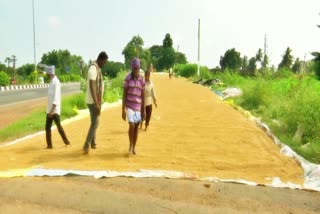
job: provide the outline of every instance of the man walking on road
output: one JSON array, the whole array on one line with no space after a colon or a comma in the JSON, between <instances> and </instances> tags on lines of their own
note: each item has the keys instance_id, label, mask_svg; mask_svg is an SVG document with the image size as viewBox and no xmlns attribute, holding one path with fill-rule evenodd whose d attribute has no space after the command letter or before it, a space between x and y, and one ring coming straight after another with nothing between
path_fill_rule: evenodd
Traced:
<instances>
[{"instance_id":1,"label":"man walking on road","mask_svg":"<svg viewBox=\"0 0 320 214\"><path fill-rule=\"evenodd\" d=\"M46 135L47 149L53 149L52 145L51 130L52 122L54 121L57 127L59 133L63 140L66 145L70 145L70 143L66 136L66 135L62 126L61 125L60 121L61 101L61 84L59 80L55 74L55 66L49 66L46 68L46 72L47 76L51 79L48 90L48 103L47 108L46 125L45 129L46 131Z\"/></svg>"},{"instance_id":2,"label":"man walking on road","mask_svg":"<svg viewBox=\"0 0 320 214\"><path fill-rule=\"evenodd\" d=\"M122 118L125 122L127 116L129 124L129 128L128 132L129 138L129 156L136 155L135 147L138 137L138 130L141 119L145 117L144 100L144 91L145 83L142 76L139 74L140 68L140 59L134 58L131 63L132 71L126 77L124 83L123 95L122 106Z\"/></svg>"},{"instance_id":3,"label":"man walking on road","mask_svg":"<svg viewBox=\"0 0 320 214\"><path fill-rule=\"evenodd\" d=\"M103 77L101 72L101 68L107 63L108 56L105 52L101 52L98 56L96 61L93 62L89 67L87 78L87 82L86 101L90 114L91 123L83 148L84 155L89 153L89 144L91 145L91 149L96 149L96 131L98 127L99 123L99 119L101 111L102 100L104 88Z\"/></svg>"}]
</instances>

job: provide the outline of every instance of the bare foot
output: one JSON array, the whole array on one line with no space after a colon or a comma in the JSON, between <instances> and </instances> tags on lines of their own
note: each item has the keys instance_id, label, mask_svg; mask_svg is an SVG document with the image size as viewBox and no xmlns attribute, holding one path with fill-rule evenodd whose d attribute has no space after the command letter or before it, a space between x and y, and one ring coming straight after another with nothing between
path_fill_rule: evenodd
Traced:
<instances>
[{"instance_id":1,"label":"bare foot","mask_svg":"<svg viewBox=\"0 0 320 214\"><path fill-rule=\"evenodd\" d=\"M128 154L128 158L132 157L133 155L133 153L129 151Z\"/></svg>"},{"instance_id":2,"label":"bare foot","mask_svg":"<svg viewBox=\"0 0 320 214\"><path fill-rule=\"evenodd\" d=\"M136 155L136 153L137 152L133 151L133 155Z\"/></svg>"},{"instance_id":3,"label":"bare foot","mask_svg":"<svg viewBox=\"0 0 320 214\"><path fill-rule=\"evenodd\" d=\"M134 152L132 147L130 147L128 151L128 155L129 157L133 155Z\"/></svg>"},{"instance_id":4,"label":"bare foot","mask_svg":"<svg viewBox=\"0 0 320 214\"><path fill-rule=\"evenodd\" d=\"M89 153L89 148L83 148L83 154L85 155Z\"/></svg>"}]
</instances>

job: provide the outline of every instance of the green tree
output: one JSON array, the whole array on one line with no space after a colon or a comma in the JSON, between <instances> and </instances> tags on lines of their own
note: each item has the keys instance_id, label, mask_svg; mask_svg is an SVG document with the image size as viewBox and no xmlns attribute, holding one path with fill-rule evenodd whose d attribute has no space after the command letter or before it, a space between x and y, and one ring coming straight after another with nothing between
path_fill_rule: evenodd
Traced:
<instances>
[{"instance_id":1,"label":"green tree","mask_svg":"<svg viewBox=\"0 0 320 214\"><path fill-rule=\"evenodd\" d=\"M320 80L320 52L312 52L312 54L314 57L313 61L314 63L314 68L315 74L318 80ZM320 29L320 25L316 25L319 27Z\"/></svg>"},{"instance_id":2,"label":"green tree","mask_svg":"<svg viewBox=\"0 0 320 214\"><path fill-rule=\"evenodd\" d=\"M4 71L0 71L0 86L8 86L10 82L10 78L9 77Z\"/></svg>"},{"instance_id":3,"label":"green tree","mask_svg":"<svg viewBox=\"0 0 320 214\"><path fill-rule=\"evenodd\" d=\"M175 55L175 59L176 59L175 63L178 64L187 64L188 62L186 57L185 54L184 54L180 52L176 52Z\"/></svg>"},{"instance_id":4,"label":"green tree","mask_svg":"<svg viewBox=\"0 0 320 214\"><path fill-rule=\"evenodd\" d=\"M167 69L172 68L176 60L176 56L174 48L172 47L173 45L173 41L170 34L168 33L167 33L163 41L163 47L160 59L158 61L158 69L160 70Z\"/></svg>"},{"instance_id":5,"label":"green tree","mask_svg":"<svg viewBox=\"0 0 320 214\"><path fill-rule=\"evenodd\" d=\"M17 73L19 76L26 77L30 75L31 75L31 74L34 70L34 64L27 64L23 65L18 68L17 69Z\"/></svg>"},{"instance_id":6,"label":"green tree","mask_svg":"<svg viewBox=\"0 0 320 214\"><path fill-rule=\"evenodd\" d=\"M124 64L120 62L118 62L108 61L104 67L102 69L102 74L105 76L107 76L111 78L115 78L119 72L124 71L126 68Z\"/></svg>"},{"instance_id":7,"label":"green tree","mask_svg":"<svg viewBox=\"0 0 320 214\"><path fill-rule=\"evenodd\" d=\"M242 74L246 74L246 73L248 69L248 58L249 57L245 56L242 58L242 62L241 69Z\"/></svg>"},{"instance_id":8,"label":"green tree","mask_svg":"<svg viewBox=\"0 0 320 214\"><path fill-rule=\"evenodd\" d=\"M282 60L278 66L278 70L279 69L283 68L290 69L293 62L293 56L291 54L292 50L288 47L285 52L283 56L281 57L283 57Z\"/></svg>"},{"instance_id":9,"label":"green tree","mask_svg":"<svg viewBox=\"0 0 320 214\"><path fill-rule=\"evenodd\" d=\"M82 57L81 56L73 55L67 50L53 50L53 51L43 54L41 61L42 64L50 65L54 65L56 68L56 73L59 74L73 74L80 75L80 73L79 62L83 61Z\"/></svg>"},{"instance_id":10,"label":"green tree","mask_svg":"<svg viewBox=\"0 0 320 214\"><path fill-rule=\"evenodd\" d=\"M5 61L7 64L7 66L5 71L9 77L10 76L12 75L14 71L12 67L10 67L10 64L12 61L11 57L6 57Z\"/></svg>"},{"instance_id":11,"label":"green tree","mask_svg":"<svg viewBox=\"0 0 320 214\"><path fill-rule=\"evenodd\" d=\"M259 48L257 53L255 57L256 58L256 62L261 62L263 57L262 49L260 48Z\"/></svg>"},{"instance_id":12,"label":"green tree","mask_svg":"<svg viewBox=\"0 0 320 214\"><path fill-rule=\"evenodd\" d=\"M0 71L6 71L7 69L6 65L5 64L1 64L0 62Z\"/></svg>"},{"instance_id":13,"label":"green tree","mask_svg":"<svg viewBox=\"0 0 320 214\"><path fill-rule=\"evenodd\" d=\"M241 66L242 62L242 60L240 56L240 52L238 52L234 49L236 48L232 48L232 49L227 50L224 55L220 57L220 65L222 70L229 69L235 70L239 70Z\"/></svg>"},{"instance_id":14,"label":"green tree","mask_svg":"<svg viewBox=\"0 0 320 214\"><path fill-rule=\"evenodd\" d=\"M311 53L314 57L313 61L314 63L314 68L315 74L318 80L320 80L320 52L313 52Z\"/></svg>"},{"instance_id":15,"label":"green tree","mask_svg":"<svg viewBox=\"0 0 320 214\"><path fill-rule=\"evenodd\" d=\"M257 68L256 63L256 57L251 57L253 58L250 58L248 66L249 75L252 76L254 76L254 74Z\"/></svg>"},{"instance_id":16,"label":"green tree","mask_svg":"<svg viewBox=\"0 0 320 214\"><path fill-rule=\"evenodd\" d=\"M172 48L167 47L162 49L162 55L158 62L158 69L161 70L167 69L172 68L175 62L175 50L171 47Z\"/></svg>"},{"instance_id":17,"label":"green tree","mask_svg":"<svg viewBox=\"0 0 320 214\"><path fill-rule=\"evenodd\" d=\"M300 71L301 66L301 62L299 58L296 58L296 59L292 67L292 71L295 73L299 73Z\"/></svg>"},{"instance_id":18,"label":"green tree","mask_svg":"<svg viewBox=\"0 0 320 214\"><path fill-rule=\"evenodd\" d=\"M8 68L11 62L11 58L10 57L6 57L5 61L7 64L7 66Z\"/></svg>"},{"instance_id":19,"label":"green tree","mask_svg":"<svg viewBox=\"0 0 320 214\"><path fill-rule=\"evenodd\" d=\"M166 48L172 48L173 44L173 41L170 34L168 32L165 36L164 40L163 41L163 47Z\"/></svg>"},{"instance_id":20,"label":"green tree","mask_svg":"<svg viewBox=\"0 0 320 214\"><path fill-rule=\"evenodd\" d=\"M141 63L141 68L144 70L146 70L148 67L152 62L151 58L151 54L149 50L150 49L143 49L143 51L140 57Z\"/></svg>"},{"instance_id":21,"label":"green tree","mask_svg":"<svg viewBox=\"0 0 320 214\"><path fill-rule=\"evenodd\" d=\"M268 68L269 62L268 54L267 56L266 53L263 57L262 64L261 62L262 68L263 70L264 68L264 70Z\"/></svg>"},{"instance_id":22,"label":"green tree","mask_svg":"<svg viewBox=\"0 0 320 214\"><path fill-rule=\"evenodd\" d=\"M153 65L156 70L159 70L159 60L162 56L163 47L158 45L153 45L153 46L149 48L149 51L151 55L151 61Z\"/></svg>"},{"instance_id":23,"label":"green tree","mask_svg":"<svg viewBox=\"0 0 320 214\"><path fill-rule=\"evenodd\" d=\"M127 68L130 68L131 62L132 59L136 57L139 58L140 58L140 55L143 55L143 48L144 42L142 38L138 35L139 36L134 36L128 43L125 47L122 52L122 56L123 54L125 59L125 64Z\"/></svg>"}]
</instances>

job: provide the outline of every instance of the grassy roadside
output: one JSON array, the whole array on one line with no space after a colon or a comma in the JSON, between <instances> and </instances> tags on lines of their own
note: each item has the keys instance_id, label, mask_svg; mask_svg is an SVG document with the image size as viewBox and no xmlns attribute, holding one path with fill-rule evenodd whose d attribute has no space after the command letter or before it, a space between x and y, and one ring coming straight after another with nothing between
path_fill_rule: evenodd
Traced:
<instances>
[{"instance_id":1,"label":"grassy roadside","mask_svg":"<svg viewBox=\"0 0 320 214\"><path fill-rule=\"evenodd\" d=\"M281 141L289 146L299 154L308 160L314 163L320 163L320 137L319 133L320 127L320 86L319 81L309 76L300 77L298 76L292 76L284 78L269 79L259 78L244 78L235 74L228 74L219 77L231 87L238 87L242 89L243 95L239 97L233 98L235 104L250 112L267 124L272 131ZM218 90L220 86L213 86Z\"/></svg>"},{"instance_id":2,"label":"grassy roadside","mask_svg":"<svg viewBox=\"0 0 320 214\"><path fill-rule=\"evenodd\" d=\"M46 112L45 108L36 108L26 116L22 118L22 119L10 124L4 128L0 129L0 142L6 142L11 141L36 132L44 130L46 117ZM69 95L62 98L62 109L61 120L63 120L75 116L77 113L77 109L84 109L86 106L84 99L84 93L80 93L73 95Z\"/></svg>"},{"instance_id":3,"label":"grassy roadside","mask_svg":"<svg viewBox=\"0 0 320 214\"><path fill-rule=\"evenodd\" d=\"M0 142L9 142L27 135L35 133L44 130L45 126L46 114L45 109L35 109L34 111L30 112L31 113L20 120L9 125L0 130ZM69 118L73 117L77 115L78 110L84 109L88 108L85 102L85 93L81 91L81 93L73 95L62 97L61 116L62 121ZM116 78L112 79L104 79L105 85L104 101L111 103L119 100L122 95L122 86L124 77L126 73L122 71Z\"/></svg>"}]
</instances>

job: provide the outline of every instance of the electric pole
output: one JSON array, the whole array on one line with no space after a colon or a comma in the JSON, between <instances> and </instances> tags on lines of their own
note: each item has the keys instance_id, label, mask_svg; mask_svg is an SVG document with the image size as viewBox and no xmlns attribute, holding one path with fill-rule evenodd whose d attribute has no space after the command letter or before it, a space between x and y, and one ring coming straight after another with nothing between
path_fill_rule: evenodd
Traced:
<instances>
[{"instance_id":1,"label":"electric pole","mask_svg":"<svg viewBox=\"0 0 320 214\"><path fill-rule=\"evenodd\" d=\"M34 8L34 0L32 0L32 4L33 18L33 34L34 50L34 69L36 72L36 50L35 35L35 23Z\"/></svg>"},{"instance_id":2,"label":"electric pole","mask_svg":"<svg viewBox=\"0 0 320 214\"><path fill-rule=\"evenodd\" d=\"M264 56L268 55L267 54L268 45L267 42L267 34L265 34L264 43Z\"/></svg>"},{"instance_id":3,"label":"electric pole","mask_svg":"<svg viewBox=\"0 0 320 214\"><path fill-rule=\"evenodd\" d=\"M199 77L200 75L200 17L198 20L198 64L197 73Z\"/></svg>"}]
</instances>

